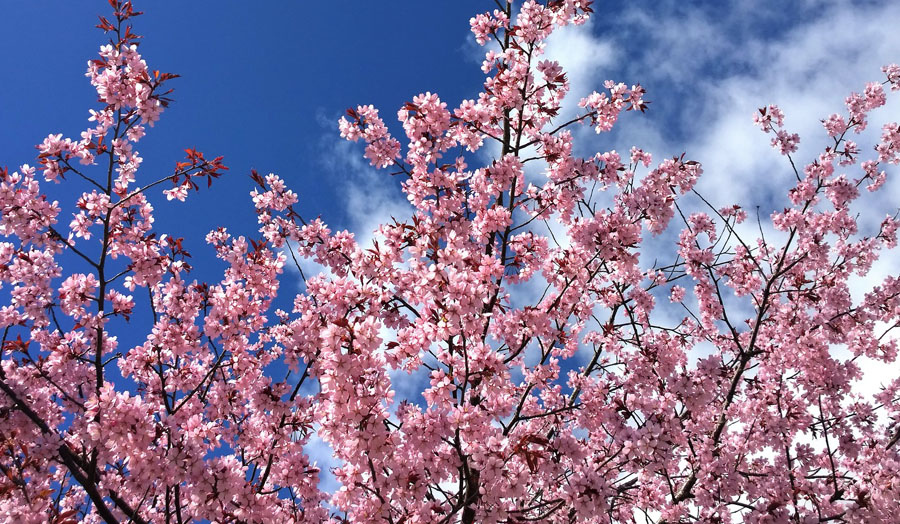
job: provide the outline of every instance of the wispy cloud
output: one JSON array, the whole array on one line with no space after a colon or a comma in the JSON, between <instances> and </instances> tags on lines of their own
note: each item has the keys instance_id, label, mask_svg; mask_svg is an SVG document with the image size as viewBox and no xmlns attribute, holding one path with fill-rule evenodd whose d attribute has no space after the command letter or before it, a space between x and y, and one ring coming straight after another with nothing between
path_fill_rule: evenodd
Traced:
<instances>
[{"instance_id":1,"label":"wispy cloud","mask_svg":"<svg viewBox=\"0 0 900 524\"><path fill-rule=\"evenodd\" d=\"M555 31L547 41L543 59L557 61L566 73L570 86L569 94L559 116L559 120L567 120L578 113L577 103L582 98L603 87L604 75L618 58L614 45L608 40L594 37L592 29L596 22L592 19L584 26L566 26Z\"/></svg>"},{"instance_id":2,"label":"wispy cloud","mask_svg":"<svg viewBox=\"0 0 900 524\"><path fill-rule=\"evenodd\" d=\"M759 205L763 216L786 205L785 193L794 180L790 163L770 147L768 139L750 121L756 108L775 102L787 114L786 127L802 136L801 148L794 156L800 170L830 143L819 121L834 112L844 113L844 98L852 91L861 91L866 81L882 81L880 66L900 60L900 35L895 28L900 17L900 5L889 2L805 2L792 5L794 16L785 24L780 3L744 1L729 10L692 7L682 3L662 2L650 9L626 11L618 22L623 36L614 40L622 47L642 46L637 59L622 65L626 74L646 77L641 81L670 87L675 96L658 95L651 111L661 111L663 118L644 125L651 145L643 147L658 154L671 154L679 144L685 144L689 156L703 163L705 174L697 188L718 206L738 202L751 210ZM877 195L863 195L866 205L857 205L863 234L873 234L885 213L894 213L900 200L900 185L896 170L889 168L889 183ZM854 302L896 268L896 251L884 254L868 276L850 279ZM861 363L866 380L858 382L856 391L869 395L900 372L865 359ZM880 133L880 123L896 119L883 110L872 113L870 129L853 138L863 151L870 151ZM617 136L618 143L641 140L637 133L626 131ZM858 165L841 169L858 177Z\"/></svg>"},{"instance_id":3,"label":"wispy cloud","mask_svg":"<svg viewBox=\"0 0 900 524\"><path fill-rule=\"evenodd\" d=\"M335 458L333 450L329 444L320 437L317 429L310 437L303 449L310 458L310 462L315 464L320 470L319 477L319 489L327 493L333 494L340 486L332 470L342 465L342 461Z\"/></svg>"},{"instance_id":4,"label":"wispy cloud","mask_svg":"<svg viewBox=\"0 0 900 524\"><path fill-rule=\"evenodd\" d=\"M340 138L337 133L337 117L330 119L320 114L318 118L323 131L320 140L320 156L319 160L328 183L332 184L343 194L342 205L343 216L335 220L328 217L323 217L333 229L337 227L346 228L354 234L361 248L368 248L376 237L375 231L379 225L392 222L394 218L401 221L408 219L414 214L414 209L400 189L399 180L391 176L389 170L380 170L375 168L364 158L361 146Z\"/></svg>"},{"instance_id":5,"label":"wispy cloud","mask_svg":"<svg viewBox=\"0 0 900 524\"><path fill-rule=\"evenodd\" d=\"M893 3L806 2L793 5L789 24L784 22L781 2L740 2L735 9L692 8L680 3L663 2L648 10L627 11L621 18L624 37L616 38L616 43L633 49L633 41L640 42L639 60L623 63L627 75L647 78L643 81L669 88L674 96L656 93L657 102L650 110L664 113L666 129L651 138L664 147L687 144L688 155L702 162L706 173L698 188L720 204L736 202L766 207L782 195L792 179L789 165L769 146L768 138L751 125L751 117L756 108L771 103L780 104L787 114L786 126L804 139L796 156L804 164L827 144L820 120L834 112L842 112L844 96L863 89L865 81L881 79L880 66L900 60L900 34L896 30L896 20L900 19L900 5ZM873 132L865 136L871 144Z\"/></svg>"}]
</instances>

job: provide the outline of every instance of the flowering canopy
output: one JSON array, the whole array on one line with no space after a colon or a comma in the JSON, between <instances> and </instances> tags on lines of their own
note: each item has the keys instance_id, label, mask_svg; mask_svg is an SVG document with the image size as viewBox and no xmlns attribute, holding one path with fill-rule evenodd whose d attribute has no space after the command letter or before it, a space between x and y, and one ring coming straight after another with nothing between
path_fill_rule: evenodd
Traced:
<instances>
[{"instance_id":1,"label":"flowering canopy","mask_svg":"<svg viewBox=\"0 0 900 524\"><path fill-rule=\"evenodd\" d=\"M0 282L4 286L0 375L0 516L8 522L506 522L895 522L900 498L900 380L892 381L872 398L853 393L862 356L896 365L897 343L890 331L900 323L900 279L891 275L853 302L848 283L852 275L866 275L882 250L896 247L897 219L887 216L876 231L861 230L850 204L885 184L887 164L900 164L900 125L887 123L873 155L866 156L847 136L865 129L869 112L886 103L885 86L900 91L900 66L885 66L886 79L846 98L847 111L822 120L831 143L803 169L792 169L797 182L770 220L778 234L747 236L745 211L736 205L688 213L682 207L701 173L701 165L680 155L656 163L637 146L624 156L614 150L580 158L573 154L573 124L609 132L623 112L647 109L642 86L611 82L579 102L580 116L562 123L558 117L570 85L559 63L541 59L547 37L560 26L583 23L593 11L585 0L507 3L470 21L477 42L487 47L484 91L452 110L433 93L418 94L398 112L406 144L393 137L374 106L351 108L339 123L342 137L364 143L366 159L401 176L414 216L382 225L371 247L294 211L298 198L278 176L252 173L260 236L252 240L215 229L206 239L228 267L217 284L194 281L182 239L156 233L146 191L165 183L168 199L184 200L203 177L209 185L228 168L192 148L169 176L137 183L141 159L135 147L169 103L164 85L175 76L150 70L138 51L131 2L110 0L115 15L98 26L112 38L87 69L101 104L78 140L50 134L39 147L38 165L0 171ZM308 278L291 311L271 310L285 264L311 258L327 271ZM320 471L305 450L313 434L332 446L340 488L329 495L318 488ZM785 129L782 110L768 105L754 119L790 161L800 138ZM646 268L639 257L644 238L667 231L674 219L681 231L667 261ZM419 398L396 401L397 377L425 370L431 379ZM71 211L42 194L40 179L80 188ZM120 347L116 332L148 329L140 346ZM494 154L488 165L470 168L480 150Z\"/></svg>"}]
</instances>

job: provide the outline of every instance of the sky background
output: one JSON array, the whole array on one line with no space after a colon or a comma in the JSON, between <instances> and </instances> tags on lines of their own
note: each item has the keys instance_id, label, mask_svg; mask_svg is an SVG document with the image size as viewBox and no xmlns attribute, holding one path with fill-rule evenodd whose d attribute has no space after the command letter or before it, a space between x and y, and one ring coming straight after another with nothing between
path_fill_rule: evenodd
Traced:
<instances>
[{"instance_id":1,"label":"sky background","mask_svg":"<svg viewBox=\"0 0 900 524\"><path fill-rule=\"evenodd\" d=\"M210 155L224 155L231 172L211 190L192 195L188 205L166 204L157 196L159 227L183 229L189 239L221 224L240 232L253 233L255 221L249 199L249 168L278 173L301 195L301 209L309 216L321 214L332 227L364 231L383 208L403 206L397 180L367 168L360 149L339 139L336 122L348 106L373 103L396 134L403 135L393 115L399 106L423 91L437 92L450 107L477 95L483 79L479 66L483 52L472 40L467 24L471 15L494 6L489 0L361 2L266 2L158 1L136 4L146 14L135 19L136 31L146 36L140 50L151 68L183 75L170 83L176 100L140 145L147 179L169 172L185 147L195 147ZM720 203L772 204L790 181L787 165L749 119L755 107L778 102L787 113L787 128L802 135L798 160L803 164L826 143L818 120L843 108L843 98L870 80L881 80L880 65L900 60L900 6L895 2L788 2L754 1L716 2L637 1L622 10L618 4L599 2L589 27L559 31L548 45L548 54L564 63L572 82L571 105L608 79L645 85L651 105L647 115L627 114L613 133L597 136L583 128L578 145L582 154L637 145L662 157L684 152L706 166L702 188ZM6 72L0 91L0 166L34 162L34 145L51 132L78 137L96 97L83 72L105 36L94 28L97 14L109 11L105 2L6 2L0 26L0 70Z\"/></svg>"},{"instance_id":2,"label":"sky background","mask_svg":"<svg viewBox=\"0 0 900 524\"><path fill-rule=\"evenodd\" d=\"M299 209L306 218L319 215L335 229L349 228L365 239L379 222L410 214L397 179L368 167L360 147L340 140L336 122L347 107L371 103L377 107L395 135L404 135L393 115L407 100L424 91L437 92L452 109L464 99L477 97L483 78L480 66L484 50L474 43L467 20L494 5L490 0L296 2L172 1L137 2L136 6L147 13L133 21L137 32L146 36L140 49L150 68L183 75L170 83L175 101L137 147L145 161L139 174L145 182L169 174L186 147L194 147L210 156L223 155L231 171L207 190L191 194L187 203L167 202L157 191L152 194L158 230L186 237L199 278L217 280L221 269L202 237L220 224L239 234L255 235L256 221L249 195L249 169L279 173L300 196ZM880 66L900 61L900 3L888 1L687 1L596 2L596 15L587 27L560 30L550 41L546 54L562 63L572 83L570 115L576 101L609 79L645 86L651 104L647 114L625 113L614 132L598 136L588 128L576 132L579 154L615 149L625 153L633 144L653 152L656 160L683 153L703 164L705 174L698 188L718 206L737 202L749 209L760 206L764 217L787 204L783 196L793 179L789 164L751 122L754 109L775 102L786 112L786 128L801 135L797 164L807 164L829 141L819 121L834 112L844 112L843 99L852 91L861 91L867 81L883 81ZM35 164L35 146L50 132L75 137L87 126L88 109L97 107L95 93L83 73L105 38L93 25L110 11L105 1L3 2L0 20L0 165ZM897 166L890 167L888 188L860 208L863 226L873 227L900 204ZM857 139L865 152L876 140L883 122L900 120L895 92L886 107L873 113L871 130ZM898 270L897 253L882 260L859 290ZM48 189L67 211L78 195L59 185ZM646 257L673 239L669 234L648 243ZM872 384L884 379L885 370L869 367ZM284 292L279 305L288 307L293 293Z\"/></svg>"},{"instance_id":3,"label":"sky background","mask_svg":"<svg viewBox=\"0 0 900 524\"><path fill-rule=\"evenodd\" d=\"M243 233L254 233L255 221L249 199L249 168L280 174L301 195L300 207L307 216L321 215L330 225L363 233L388 211L405 209L398 181L368 168L359 148L339 139L336 122L348 106L374 103L396 135L403 135L393 115L404 102L424 91L437 92L450 107L477 95L483 79L479 66L484 51L470 38L468 19L474 14L494 6L489 0L359 2L179 2L158 0L136 4L146 14L135 19L136 31L146 36L140 50L151 68L183 75L170 83L176 100L140 145L147 180L169 172L188 146L212 155L224 155L231 172L211 190L192 195L188 205L167 204L156 195L160 229L180 229L187 238L200 237L218 224ZM640 146L660 157L684 153L704 164L706 175L700 187L719 204L772 205L791 181L786 164L749 120L755 107L778 102L787 113L787 127L803 137L797 159L803 164L826 143L818 120L843 108L843 98L870 80L881 80L880 65L900 60L900 6L895 2L800 1L790 2L756 1L715 2L637 1L622 9L618 4L599 2L589 27L558 31L548 47L548 55L561 61L572 80L571 105L608 79L645 85L651 105L647 115L627 114L613 133L597 136L585 128L579 134L579 153ZM34 145L51 132L77 137L97 99L83 72L105 36L93 27L98 13L108 14L106 1L5 2L0 28L0 69L6 73L0 88L0 166L34 162Z\"/></svg>"}]
</instances>

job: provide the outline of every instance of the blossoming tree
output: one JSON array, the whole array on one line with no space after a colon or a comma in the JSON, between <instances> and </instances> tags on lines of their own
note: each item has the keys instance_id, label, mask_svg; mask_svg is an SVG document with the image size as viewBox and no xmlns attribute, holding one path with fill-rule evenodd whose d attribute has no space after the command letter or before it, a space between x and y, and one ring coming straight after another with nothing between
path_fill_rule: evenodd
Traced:
<instances>
[{"instance_id":1,"label":"blossoming tree","mask_svg":"<svg viewBox=\"0 0 900 524\"><path fill-rule=\"evenodd\" d=\"M746 234L746 214L739 206L683 211L702 168L680 155L656 163L642 149L575 157L571 125L582 124L608 132L623 111L646 109L643 88L613 82L580 101L581 115L565 123L558 118L569 84L560 64L540 58L547 38L557 27L584 22L592 10L585 0L505 3L470 20L477 43L487 45L484 90L452 110L434 94L417 95L398 112L407 145L392 137L375 108L360 105L339 122L342 137L363 143L371 164L399 174L415 215L383 225L371 247L294 211L298 198L276 175L253 175L260 236L252 240L215 229L206 239L228 268L216 284L194 281L181 239L155 232L148 192L163 184L169 199L184 200L189 191L222 175L226 166L193 150L163 179L143 180L136 145L166 106L169 75L150 70L138 52L131 2L109 0L115 12L98 26L112 38L87 70L101 102L78 140L50 134L39 147L38 165L0 171L0 282L2 286L0 367L0 515L5 522L442 522L896 522L900 498L900 380L887 384L872 398L854 394L861 355L896 366L897 342L890 332L900 321L900 279L891 275L853 302L847 279L867 273L882 250L895 247L897 220L888 216L877 230L861 230L850 207L864 188L876 192L886 179L885 165L900 163L900 125L888 123L874 152L866 154L847 138L867 127L867 113L886 103L885 87L900 90L900 66L885 66L886 80L847 97L847 111L824 119L829 145L804 168L785 171L797 179L780 210L761 220L758 239ZM271 310L285 266L310 258L328 270L309 278L290 311ZM314 433L333 447L339 490L326 494L318 489L319 471L304 448ZM785 131L780 109L768 105L755 118L777 149L790 158L800 137ZM672 227L682 230L666 262L645 268L639 257L643 239ZM425 369L431 377L420 398L395 402L393 379ZM66 183L77 197L70 209L44 196L41 184ZM122 348L116 333L146 330L143 344ZM496 154L487 165L469 166L483 147ZM659 311L675 307L683 320L667 323ZM780 236L762 233L769 220Z\"/></svg>"}]
</instances>

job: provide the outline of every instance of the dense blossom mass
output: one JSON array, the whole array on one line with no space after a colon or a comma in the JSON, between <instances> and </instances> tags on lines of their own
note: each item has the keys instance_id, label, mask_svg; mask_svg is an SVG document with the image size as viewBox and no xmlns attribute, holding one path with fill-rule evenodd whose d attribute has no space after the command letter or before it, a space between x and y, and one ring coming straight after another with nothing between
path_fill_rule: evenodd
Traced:
<instances>
[{"instance_id":1,"label":"dense blossom mass","mask_svg":"<svg viewBox=\"0 0 900 524\"><path fill-rule=\"evenodd\" d=\"M167 106L166 74L151 70L138 52L131 2L110 0L115 13L98 26L112 38L86 72L101 102L78 139L52 133L39 146L38 164L0 172L0 331L0 520L7 522L359 522L415 523L796 522L897 522L900 503L900 379L883 385L873 397L856 393L862 357L897 366L900 279L890 275L852 299L848 282L897 244L897 216L886 216L877 229L863 227L850 205L884 185L889 164L900 164L900 124L885 123L874 152L850 140L900 86L900 65L885 66L886 81L867 84L846 99L846 111L823 117L825 148L804 167L792 168L800 136L789 131L778 106L760 108L754 119L785 159L785 175L797 179L777 210L748 228L748 214L736 204L718 208L694 192L702 166L679 152L657 162L643 149L575 156L573 126L582 124L606 133L629 111L647 110L643 87L610 81L577 103L578 117L564 121L559 116L570 85L560 64L542 57L548 35L561 26L583 23L592 12L587 0L510 3L470 19L476 41L486 46L484 90L453 108L432 92L415 96L398 111L405 142L393 137L377 108L363 104L340 120L340 135L363 144L370 164L399 174L414 215L382 225L371 246L296 212L299 197L277 176L252 173L260 236L250 239L217 228L205 238L227 267L218 283L195 281L182 239L155 231L147 191L163 184L168 200L180 200L224 173L223 160L192 150L162 179L143 179L137 144ZM284 271L305 258L325 269L308 275L289 312L272 308ZM333 448L337 491L321 492L319 467L307 452L313 436ZM646 238L675 230L669 256L649 266L639 257ZM398 399L398 383L425 372L429 380L415 396ZM46 183L65 183L73 197L69 202L50 201L41 188ZM135 347L124 347L116 336L126 331L147 333Z\"/></svg>"}]
</instances>

